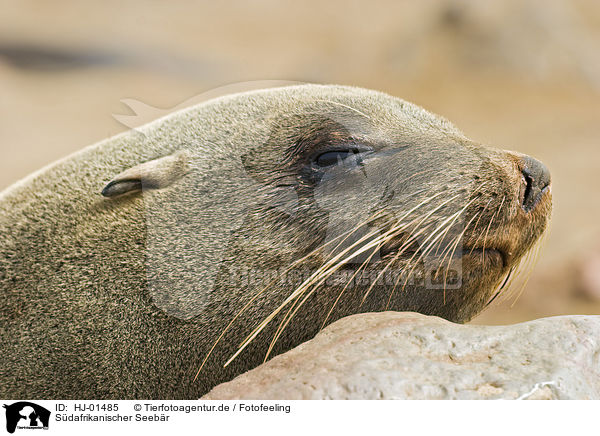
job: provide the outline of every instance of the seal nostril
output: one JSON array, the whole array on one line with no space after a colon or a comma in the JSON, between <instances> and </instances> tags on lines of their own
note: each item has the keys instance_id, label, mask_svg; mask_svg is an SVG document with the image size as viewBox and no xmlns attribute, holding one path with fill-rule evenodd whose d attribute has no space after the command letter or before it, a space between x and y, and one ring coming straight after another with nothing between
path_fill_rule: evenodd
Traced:
<instances>
[{"instance_id":1,"label":"seal nostril","mask_svg":"<svg viewBox=\"0 0 600 436\"><path fill-rule=\"evenodd\" d=\"M527 200L527 199L531 197L531 195L533 184L533 179L528 173L524 172L523 173L523 178L525 185L525 189L523 199L524 199L523 204L525 204Z\"/></svg>"},{"instance_id":2,"label":"seal nostril","mask_svg":"<svg viewBox=\"0 0 600 436\"><path fill-rule=\"evenodd\" d=\"M525 183L526 184L523 199L522 207L526 212L530 212L537 204L546 188L550 185L551 179L549 170L543 163L533 158L527 156L522 158L522 172Z\"/></svg>"}]
</instances>

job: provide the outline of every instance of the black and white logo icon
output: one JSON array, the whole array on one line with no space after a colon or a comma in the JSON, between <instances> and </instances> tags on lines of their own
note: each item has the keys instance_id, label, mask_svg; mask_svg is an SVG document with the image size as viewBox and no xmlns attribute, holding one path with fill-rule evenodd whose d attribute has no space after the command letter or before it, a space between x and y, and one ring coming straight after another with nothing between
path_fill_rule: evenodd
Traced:
<instances>
[{"instance_id":1,"label":"black and white logo icon","mask_svg":"<svg viewBox=\"0 0 600 436\"><path fill-rule=\"evenodd\" d=\"M24 401L2 406L6 409L6 428L9 433L14 433L16 429L48 429L51 412L45 408L34 403Z\"/></svg>"}]
</instances>

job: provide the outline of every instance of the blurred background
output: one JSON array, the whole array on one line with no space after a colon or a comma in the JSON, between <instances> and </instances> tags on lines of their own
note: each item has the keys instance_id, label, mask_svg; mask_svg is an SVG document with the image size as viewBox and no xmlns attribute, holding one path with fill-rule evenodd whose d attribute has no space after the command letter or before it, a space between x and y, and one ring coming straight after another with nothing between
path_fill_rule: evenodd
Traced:
<instances>
[{"instance_id":1,"label":"blurred background","mask_svg":"<svg viewBox=\"0 0 600 436\"><path fill-rule=\"evenodd\" d=\"M555 207L552 228L523 292L524 273L508 294L475 319L475 323L501 324L560 314L600 314L600 205L598 191L600 166L600 1L564 0L315 1L296 2L269 0L213 2L205 1L103 1L55 0L51 2L2 0L0 20L0 189L53 161L83 147L127 129L112 114L132 115L121 100L130 98L167 111L210 89L238 82L273 79L354 85L380 90L404 98L448 118L473 139L486 144L527 153L545 162L552 171Z\"/></svg>"}]
</instances>

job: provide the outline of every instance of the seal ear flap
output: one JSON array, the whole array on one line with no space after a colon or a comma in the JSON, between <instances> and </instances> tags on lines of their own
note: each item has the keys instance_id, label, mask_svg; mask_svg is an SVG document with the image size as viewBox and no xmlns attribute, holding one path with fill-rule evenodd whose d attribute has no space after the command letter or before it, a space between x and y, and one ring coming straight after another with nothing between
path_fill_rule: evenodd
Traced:
<instances>
[{"instance_id":1,"label":"seal ear flap","mask_svg":"<svg viewBox=\"0 0 600 436\"><path fill-rule=\"evenodd\" d=\"M185 175L188 171L189 165L188 153L185 151L179 151L170 155L143 163L128 169L119 174L105 186L101 193L104 197L113 197L125 194L142 191L142 189L161 189L168 186Z\"/></svg>"}]
</instances>

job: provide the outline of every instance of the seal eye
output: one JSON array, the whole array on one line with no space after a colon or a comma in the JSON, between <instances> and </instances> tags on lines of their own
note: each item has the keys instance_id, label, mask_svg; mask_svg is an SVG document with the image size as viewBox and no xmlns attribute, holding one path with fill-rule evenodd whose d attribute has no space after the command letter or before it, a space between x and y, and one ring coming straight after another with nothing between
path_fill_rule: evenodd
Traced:
<instances>
[{"instance_id":1,"label":"seal eye","mask_svg":"<svg viewBox=\"0 0 600 436\"><path fill-rule=\"evenodd\" d=\"M329 167L341 163L348 158L357 156L360 152L357 150L338 150L336 151L330 151L323 153L316 157L315 162L318 166L323 167Z\"/></svg>"}]
</instances>

